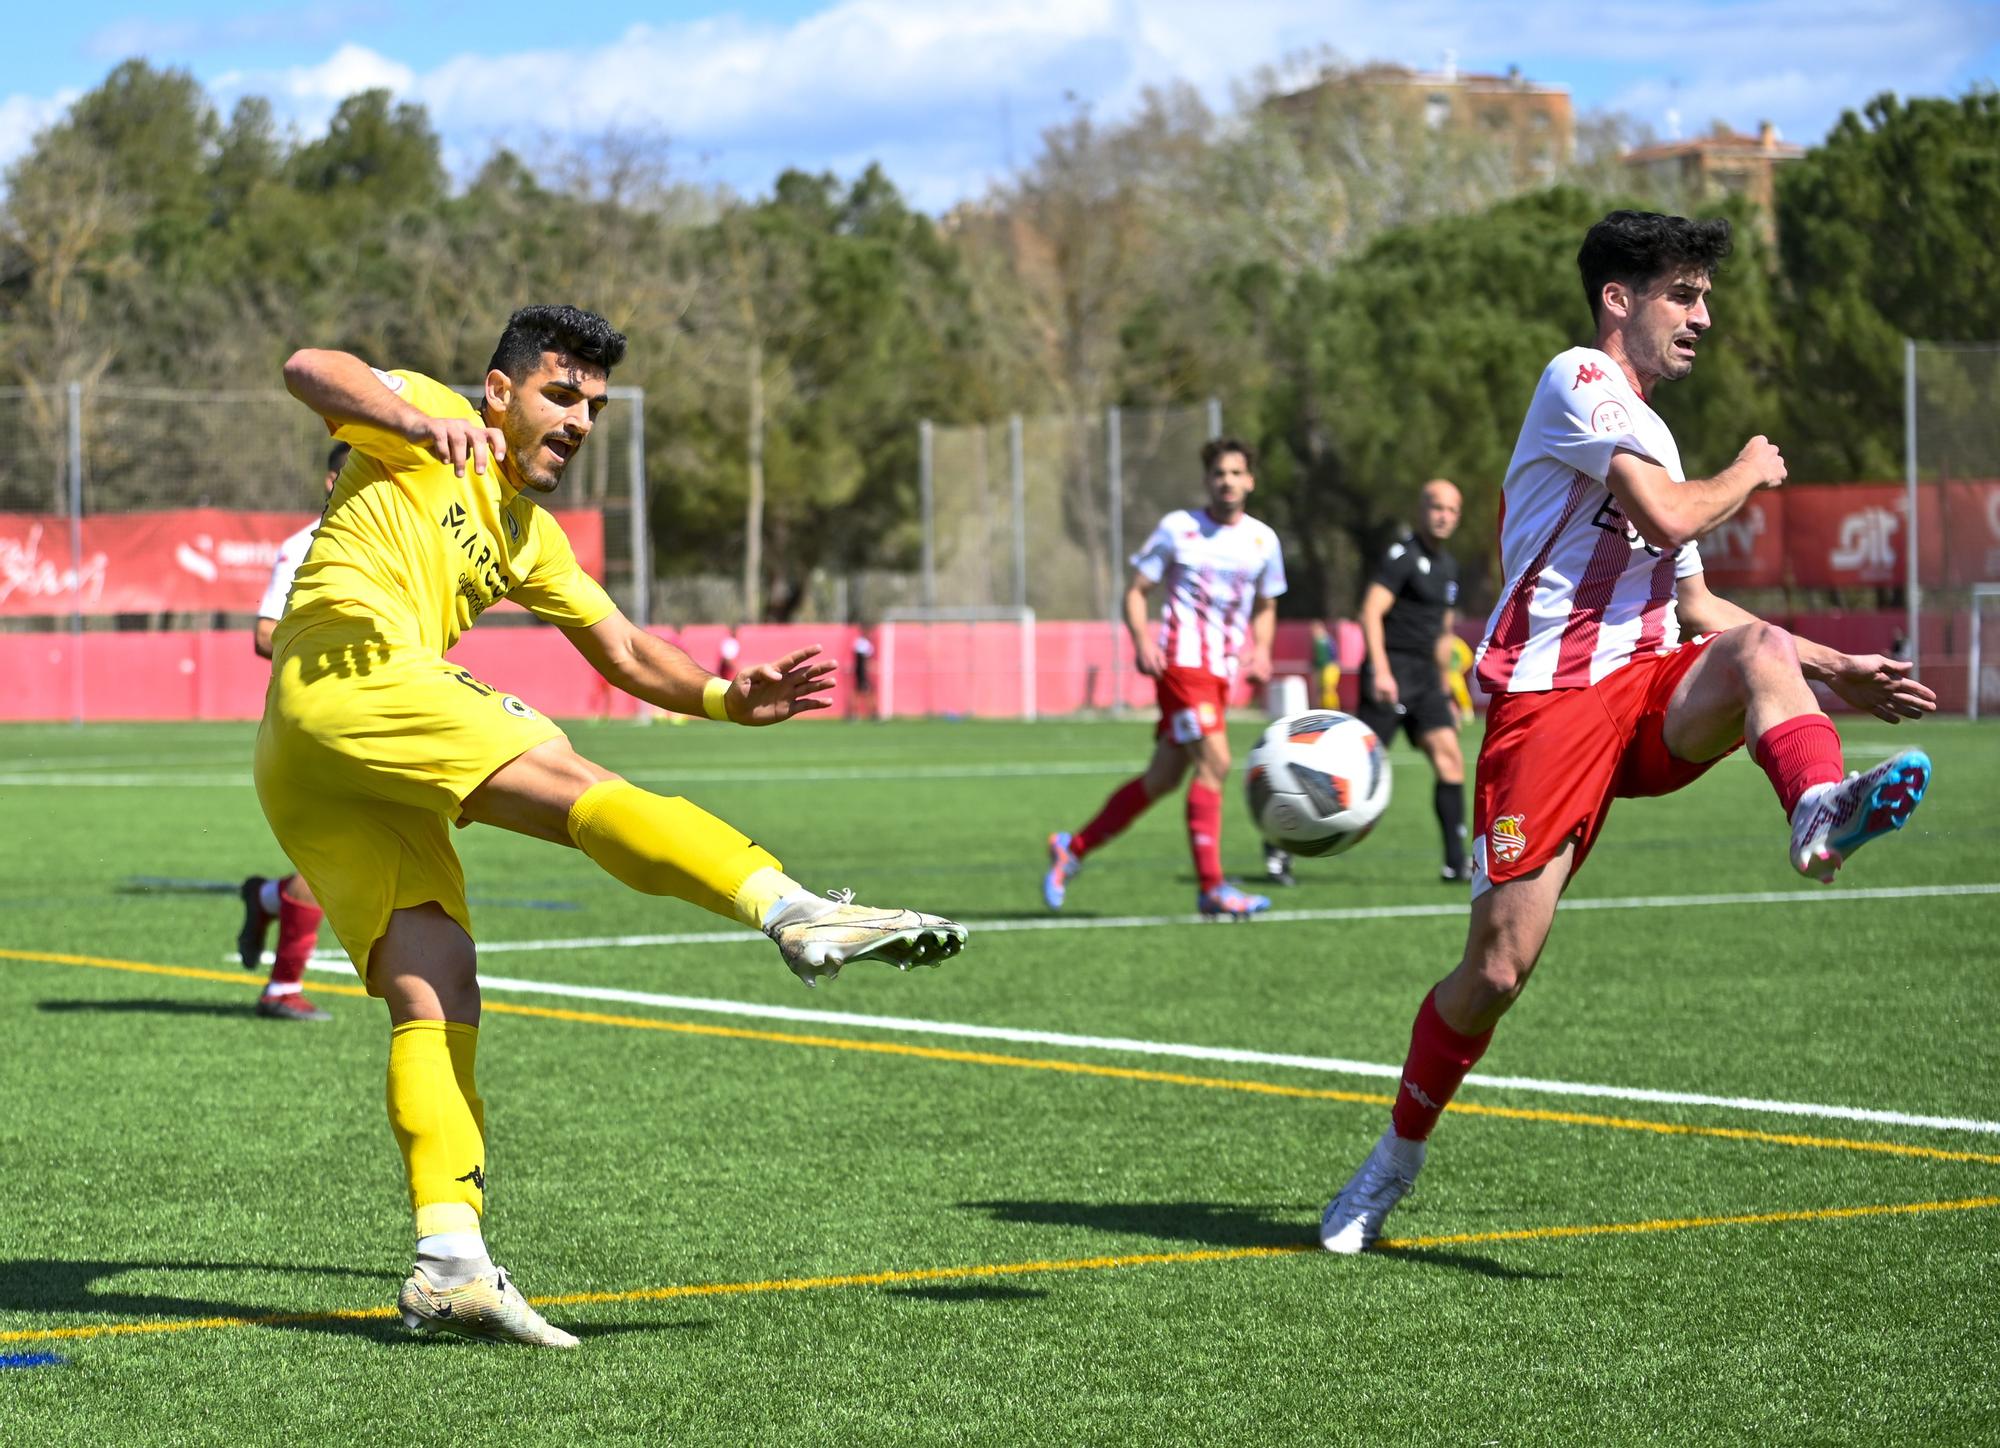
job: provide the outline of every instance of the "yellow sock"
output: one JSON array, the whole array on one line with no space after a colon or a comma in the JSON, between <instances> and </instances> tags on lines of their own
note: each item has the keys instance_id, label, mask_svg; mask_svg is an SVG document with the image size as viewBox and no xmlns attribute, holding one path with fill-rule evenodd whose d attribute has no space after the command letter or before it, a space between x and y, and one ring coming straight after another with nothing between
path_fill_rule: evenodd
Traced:
<instances>
[{"instance_id":1,"label":"yellow sock","mask_svg":"<svg viewBox=\"0 0 2000 1448\"><path fill-rule=\"evenodd\" d=\"M611 875L640 892L681 898L712 912L761 928L775 900L802 888L784 874L777 859L729 825L683 798L657 796L620 779L593 784L575 803L569 816L569 831L577 846Z\"/></svg>"},{"instance_id":2,"label":"yellow sock","mask_svg":"<svg viewBox=\"0 0 2000 1448\"><path fill-rule=\"evenodd\" d=\"M484 1182L483 1103L474 1084L478 1028L454 1022L410 1021L392 1028L387 1079L387 1098L390 1121L405 1163L418 1236L479 1230Z\"/></svg>"}]
</instances>

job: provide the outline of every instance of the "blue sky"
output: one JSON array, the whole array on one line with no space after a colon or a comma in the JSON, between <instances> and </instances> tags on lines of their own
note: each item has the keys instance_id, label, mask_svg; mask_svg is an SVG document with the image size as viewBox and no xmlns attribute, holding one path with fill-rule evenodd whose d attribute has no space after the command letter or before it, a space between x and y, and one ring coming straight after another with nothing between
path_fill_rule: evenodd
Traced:
<instances>
[{"instance_id":1,"label":"blue sky","mask_svg":"<svg viewBox=\"0 0 2000 1448\"><path fill-rule=\"evenodd\" d=\"M730 7L603 0L578 10L554 3L333 0L301 5L274 0L157 0L114 4L31 4L16 9L0 61L0 164L12 158L75 97L128 55L190 70L225 111L242 94L265 94L303 135L317 131L342 94L376 84L427 105L455 163L469 165L499 142L527 149L616 129L667 135L681 176L758 193L785 164L850 173L877 159L919 203L936 209L973 195L1035 152L1037 133L1082 100L1105 118L1126 112L1146 86L1182 78L1221 110L1254 69L1331 47L1348 60L1386 59L1432 69L1451 51L1462 69L1500 71L1517 64L1532 80L1569 86L1580 108L1618 107L1667 132L1674 113L1689 132L1721 117L1746 130L1771 118L1789 139L1815 142L1846 108L1882 91L1950 95L2000 76L2000 0L1684 0L1669 6L1614 0L1535 0L1512 4L1345 0L756 0Z\"/></svg>"}]
</instances>

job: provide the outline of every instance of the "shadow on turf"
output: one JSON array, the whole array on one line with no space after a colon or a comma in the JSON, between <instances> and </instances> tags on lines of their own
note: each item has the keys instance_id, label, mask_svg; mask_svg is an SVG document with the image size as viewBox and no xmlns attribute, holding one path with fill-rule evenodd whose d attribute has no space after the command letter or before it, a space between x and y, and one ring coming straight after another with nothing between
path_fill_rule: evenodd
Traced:
<instances>
[{"instance_id":1,"label":"shadow on turf","mask_svg":"<svg viewBox=\"0 0 2000 1448\"><path fill-rule=\"evenodd\" d=\"M1008 1285L976 1285L885 1288L883 1294L957 1304L984 1302L1006 1302L1041 1299L1048 1295L1047 1290Z\"/></svg>"},{"instance_id":2,"label":"shadow on turf","mask_svg":"<svg viewBox=\"0 0 2000 1448\"><path fill-rule=\"evenodd\" d=\"M44 1012L59 1013L101 1012L106 1013L139 1013L182 1016L246 1017L252 1014L252 1003L247 1000L231 1003L204 1002L151 998L127 998L107 1000L45 1000L37 1003L37 1009Z\"/></svg>"},{"instance_id":3,"label":"shadow on turf","mask_svg":"<svg viewBox=\"0 0 2000 1448\"><path fill-rule=\"evenodd\" d=\"M254 1318L280 1316L298 1310L270 1305L98 1288L96 1283L132 1271L175 1272L238 1271L313 1277L330 1276L365 1278L385 1283L392 1295L401 1275L373 1270L312 1264L255 1262L16 1259L0 1261L0 1311L46 1313L72 1319L77 1317ZM410 1336L395 1319L317 1319L273 1322L264 1326L391 1342L407 1342Z\"/></svg>"},{"instance_id":4,"label":"shadow on turf","mask_svg":"<svg viewBox=\"0 0 2000 1448\"><path fill-rule=\"evenodd\" d=\"M959 1203L960 1208L985 1212L996 1220L1033 1225L1081 1226L1112 1234L1137 1235L1223 1247L1260 1246L1295 1246L1314 1239L1300 1221L1301 1207L1253 1207L1198 1201L1119 1203L1093 1203L1066 1201L988 1201Z\"/></svg>"},{"instance_id":5,"label":"shadow on turf","mask_svg":"<svg viewBox=\"0 0 2000 1448\"><path fill-rule=\"evenodd\" d=\"M1090 1203L1053 1201L990 1201L959 1203L961 1208L986 1212L996 1220L1039 1226L1080 1226L1118 1235L1143 1235L1219 1248L1317 1246L1317 1206L1245 1206L1207 1202ZM1483 1256L1426 1249L1399 1249L1374 1255L1381 1261L1404 1261L1506 1280L1550 1280L1562 1275L1513 1268Z\"/></svg>"}]
</instances>

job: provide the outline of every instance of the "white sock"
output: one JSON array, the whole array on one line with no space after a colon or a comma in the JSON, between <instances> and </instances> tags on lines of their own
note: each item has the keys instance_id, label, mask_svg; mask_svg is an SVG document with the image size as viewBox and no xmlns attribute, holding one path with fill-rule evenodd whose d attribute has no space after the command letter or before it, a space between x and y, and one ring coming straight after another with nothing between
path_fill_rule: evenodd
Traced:
<instances>
[{"instance_id":1,"label":"white sock","mask_svg":"<svg viewBox=\"0 0 2000 1448\"><path fill-rule=\"evenodd\" d=\"M284 996L302 994L302 984L295 982L286 983L282 982L268 982L261 993L266 997L280 997Z\"/></svg>"},{"instance_id":2,"label":"white sock","mask_svg":"<svg viewBox=\"0 0 2000 1448\"><path fill-rule=\"evenodd\" d=\"M772 906L766 917L764 929L768 932L782 926L793 911L802 910L811 911L811 907L831 903L808 890L801 889L781 896Z\"/></svg>"},{"instance_id":3,"label":"white sock","mask_svg":"<svg viewBox=\"0 0 2000 1448\"><path fill-rule=\"evenodd\" d=\"M423 1268L426 1276L438 1287L447 1289L465 1284L494 1270L480 1231L473 1230L432 1234L418 1238L416 1252L417 1265Z\"/></svg>"},{"instance_id":4,"label":"white sock","mask_svg":"<svg viewBox=\"0 0 2000 1448\"><path fill-rule=\"evenodd\" d=\"M280 892L281 882L276 879L266 879L261 887L259 895L259 906L266 915L276 916L280 909Z\"/></svg>"}]
</instances>

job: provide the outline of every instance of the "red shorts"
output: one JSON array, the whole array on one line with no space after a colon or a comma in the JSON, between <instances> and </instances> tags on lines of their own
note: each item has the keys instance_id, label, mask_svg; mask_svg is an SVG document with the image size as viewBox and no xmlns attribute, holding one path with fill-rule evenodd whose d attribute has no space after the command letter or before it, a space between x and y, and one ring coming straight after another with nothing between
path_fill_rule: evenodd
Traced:
<instances>
[{"instance_id":1,"label":"red shorts","mask_svg":"<svg viewBox=\"0 0 2000 1448\"><path fill-rule=\"evenodd\" d=\"M1223 732L1226 727L1226 712L1229 681L1202 669L1170 667L1157 679L1157 694L1161 718L1156 729L1156 738L1172 738L1176 743L1191 744L1207 735Z\"/></svg>"},{"instance_id":2,"label":"red shorts","mask_svg":"<svg viewBox=\"0 0 2000 1448\"><path fill-rule=\"evenodd\" d=\"M1580 869L1604 824L1614 798L1665 795L1691 784L1717 761L1689 762L1671 755L1663 738L1664 717L1675 690L1711 640L1704 638L1662 655L1633 660L1593 686L1560 690L1497 694L1491 699L1474 792L1473 894L1535 871L1555 857L1566 842L1575 841L1570 874Z\"/></svg>"}]
</instances>

